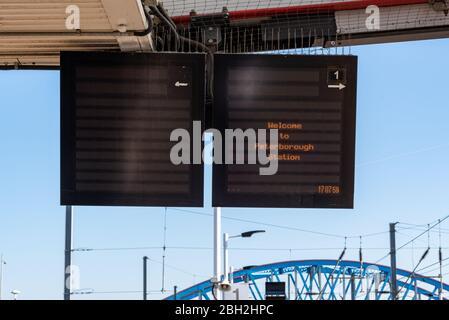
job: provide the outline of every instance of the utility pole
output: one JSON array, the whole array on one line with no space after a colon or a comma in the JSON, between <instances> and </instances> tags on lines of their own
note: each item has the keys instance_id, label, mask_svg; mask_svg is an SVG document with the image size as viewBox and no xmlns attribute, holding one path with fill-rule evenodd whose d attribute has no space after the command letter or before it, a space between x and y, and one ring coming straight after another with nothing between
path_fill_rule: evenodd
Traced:
<instances>
[{"instance_id":1,"label":"utility pole","mask_svg":"<svg viewBox=\"0 0 449 320\"><path fill-rule=\"evenodd\" d=\"M144 256L143 259L143 300L147 300L148 291L147 290L147 275L148 259L150 259L146 256Z\"/></svg>"},{"instance_id":2,"label":"utility pole","mask_svg":"<svg viewBox=\"0 0 449 320\"><path fill-rule=\"evenodd\" d=\"M390 267L391 271L390 278L390 287L392 301L397 299L397 274L396 253L396 231L395 227L397 223L390 223L390 257Z\"/></svg>"},{"instance_id":3,"label":"utility pole","mask_svg":"<svg viewBox=\"0 0 449 320\"><path fill-rule=\"evenodd\" d=\"M7 264L6 263L3 259L3 254L1 254L0 257L0 300L2 300L2 294L3 278L3 266Z\"/></svg>"},{"instance_id":4,"label":"utility pole","mask_svg":"<svg viewBox=\"0 0 449 320\"><path fill-rule=\"evenodd\" d=\"M229 278L229 254L228 250L229 242L229 235L228 233L224 233L223 236L223 266L224 280L222 280L226 283L230 283Z\"/></svg>"},{"instance_id":5,"label":"utility pole","mask_svg":"<svg viewBox=\"0 0 449 320\"><path fill-rule=\"evenodd\" d=\"M214 267L214 273L212 281L213 283L217 284L221 282L221 275L222 277L221 270L221 236L222 238L221 231L221 207L215 207L214 210ZM220 299L219 294L216 294L217 299Z\"/></svg>"},{"instance_id":6,"label":"utility pole","mask_svg":"<svg viewBox=\"0 0 449 320\"><path fill-rule=\"evenodd\" d=\"M70 300L71 298L72 268L72 245L73 237L72 233L73 221L73 211L72 206L66 206L65 229L65 253L64 276L64 300Z\"/></svg>"}]
</instances>

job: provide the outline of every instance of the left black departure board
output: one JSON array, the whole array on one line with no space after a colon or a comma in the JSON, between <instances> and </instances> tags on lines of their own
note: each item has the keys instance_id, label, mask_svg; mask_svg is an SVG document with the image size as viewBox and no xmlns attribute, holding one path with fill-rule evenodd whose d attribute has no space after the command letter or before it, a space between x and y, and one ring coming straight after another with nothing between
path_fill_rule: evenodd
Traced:
<instances>
[{"instance_id":1,"label":"left black departure board","mask_svg":"<svg viewBox=\"0 0 449 320\"><path fill-rule=\"evenodd\" d=\"M91 52L87 53L63 52L61 56L61 205L128 206L170 206L203 207L203 164L173 164L170 158L171 149L177 142L170 142L171 132L176 129L184 129L190 133L193 129L193 121L204 123L205 89L205 54L136 54Z\"/></svg>"}]
</instances>

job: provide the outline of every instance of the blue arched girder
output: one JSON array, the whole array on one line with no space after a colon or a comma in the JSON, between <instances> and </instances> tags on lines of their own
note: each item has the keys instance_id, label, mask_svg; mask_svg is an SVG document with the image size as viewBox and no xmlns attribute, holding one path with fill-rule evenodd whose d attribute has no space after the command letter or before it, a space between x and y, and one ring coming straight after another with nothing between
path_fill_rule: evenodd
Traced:
<instances>
[{"instance_id":1,"label":"blue arched girder","mask_svg":"<svg viewBox=\"0 0 449 320\"><path fill-rule=\"evenodd\" d=\"M326 300L354 299L363 300L371 299L380 300L391 299L390 285L391 273L390 267L382 265L356 261L318 260L300 260L296 261L288 261L262 265L236 271L232 274L234 283L247 282L254 300L260 300L264 299L263 288L264 281L286 281L290 289L288 295L291 300L315 300L319 299ZM427 277L398 268L397 273L398 299L408 300L415 299L427 299L431 300L446 299L449 295L449 285L442 283L436 279ZM213 285L209 279L177 293L176 299L181 300L204 299L214 299L211 293ZM173 300L175 296L168 296L166 300Z\"/></svg>"}]
</instances>

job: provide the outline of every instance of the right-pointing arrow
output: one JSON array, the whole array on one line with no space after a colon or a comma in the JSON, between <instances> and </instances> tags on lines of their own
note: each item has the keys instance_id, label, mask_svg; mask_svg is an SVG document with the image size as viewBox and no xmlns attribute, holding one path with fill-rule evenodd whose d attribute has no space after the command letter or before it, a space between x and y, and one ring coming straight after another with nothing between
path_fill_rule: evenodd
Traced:
<instances>
[{"instance_id":1,"label":"right-pointing arrow","mask_svg":"<svg viewBox=\"0 0 449 320\"><path fill-rule=\"evenodd\" d=\"M341 83L337 85L328 85L328 88L330 88L342 90L347 87L343 84Z\"/></svg>"}]
</instances>

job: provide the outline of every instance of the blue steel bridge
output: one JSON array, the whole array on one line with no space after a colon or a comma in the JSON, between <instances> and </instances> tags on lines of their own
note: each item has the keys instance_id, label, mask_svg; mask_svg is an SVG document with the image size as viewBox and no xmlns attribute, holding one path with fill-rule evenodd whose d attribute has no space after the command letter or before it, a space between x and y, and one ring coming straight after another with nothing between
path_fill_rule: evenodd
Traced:
<instances>
[{"instance_id":1,"label":"blue steel bridge","mask_svg":"<svg viewBox=\"0 0 449 320\"><path fill-rule=\"evenodd\" d=\"M278 282L282 281L286 283L287 299L292 300L391 300L391 270L389 266L357 261L321 260L299 260L281 262L245 268L234 272L232 276L234 283L248 283L251 296L255 300L264 300L265 282ZM433 278L397 268L397 300L449 300L449 285L444 283L437 277ZM177 293L176 300L214 300L212 292L213 284L209 279ZM168 300L176 299L173 295L166 298Z\"/></svg>"}]
</instances>

